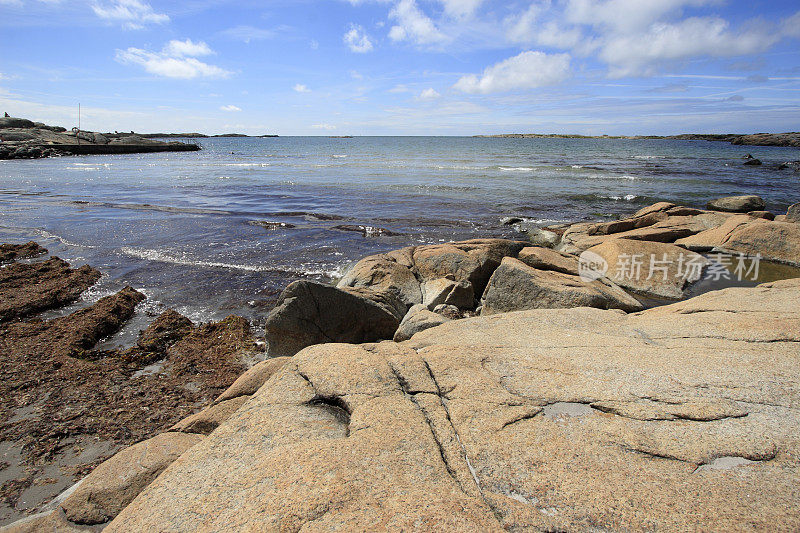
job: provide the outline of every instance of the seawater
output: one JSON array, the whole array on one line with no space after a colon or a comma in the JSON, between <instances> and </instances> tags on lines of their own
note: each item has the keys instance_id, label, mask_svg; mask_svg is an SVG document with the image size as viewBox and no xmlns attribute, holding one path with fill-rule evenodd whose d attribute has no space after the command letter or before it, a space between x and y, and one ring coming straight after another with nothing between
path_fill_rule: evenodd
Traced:
<instances>
[{"instance_id":1,"label":"seawater","mask_svg":"<svg viewBox=\"0 0 800 533\"><path fill-rule=\"evenodd\" d=\"M710 198L738 194L760 194L774 212L781 213L800 196L799 173L777 168L780 163L798 159L797 148L735 146L720 142L660 140L471 138L461 137L360 137L352 138L284 137L278 138L200 138L201 152L75 157L0 162L0 243L35 240L74 265L88 263L105 273L100 283L85 296L81 306L128 284L148 294L149 315L171 306L197 321L217 320L235 312L257 322L269 311L281 289L296 278L333 282L359 257L403 246L482 237L522 238L512 227L502 225L503 217L520 216L539 224L612 219L660 200L701 207ZM360 225L388 229L398 236L336 230L336 225ZM282 222L296 226L271 230L255 225L256 221ZM750 152L765 163L760 167L742 166L744 156Z\"/></svg>"}]
</instances>

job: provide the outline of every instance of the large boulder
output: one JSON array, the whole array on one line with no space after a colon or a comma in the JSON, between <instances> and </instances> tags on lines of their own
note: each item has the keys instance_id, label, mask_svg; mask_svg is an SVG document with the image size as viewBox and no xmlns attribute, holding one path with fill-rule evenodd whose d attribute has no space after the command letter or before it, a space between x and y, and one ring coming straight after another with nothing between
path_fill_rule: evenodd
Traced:
<instances>
[{"instance_id":1,"label":"large boulder","mask_svg":"<svg viewBox=\"0 0 800 533\"><path fill-rule=\"evenodd\" d=\"M602 258L608 266L606 276L612 281L622 287L648 297L675 299L681 299L691 285L701 279L711 261L698 254L684 249L672 244L624 239L610 239L587 250L587 254Z\"/></svg>"},{"instance_id":2,"label":"large boulder","mask_svg":"<svg viewBox=\"0 0 800 533\"><path fill-rule=\"evenodd\" d=\"M122 450L93 470L61 504L67 519L78 524L100 524L111 520L124 508L171 463L187 450L203 439L197 435L178 433L163 433Z\"/></svg>"},{"instance_id":3,"label":"large boulder","mask_svg":"<svg viewBox=\"0 0 800 533\"><path fill-rule=\"evenodd\" d=\"M714 200L707 203L707 208L711 210L718 211L738 213L746 213L752 211L760 211L765 209L766 205L763 199L755 195L737 196L725 197Z\"/></svg>"},{"instance_id":4,"label":"large boulder","mask_svg":"<svg viewBox=\"0 0 800 533\"><path fill-rule=\"evenodd\" d=\"M419 333L406 343L314 346L299 353L229 420L172 464L107 527L107 533L135 531L387 530L430 531L792 531L800 529L797 458L800 454L800 364L800 319L797 313L798 283L766 287L729 289L670 306L632 314L590 308L528 311L455 321Z\"/></svg>"},{"instance_id":5,"label":"large boulder","mask_svg":"<svg viewBox=\"0 0 800 533\"><path fill-rule=\"evenodd\" d=\"M755 218L745 215L738 215L731 218L719 228L700 233L691 237L676 241L676 244L698 251L716 250L742 254L796 266L800 266L800 224L789 222L769 221L765 219Z\"/></svg>"},{"instance_id":6,"label":"large boulder","mask_svg":"<svg viewBox=\"0 0 800 533\"><path fill-rule=\"evenodd\" d=\"M800 203L796 203L788 207L786 217L786 221L789 222L800 223Z\"/></svg>"},{"instance_id":7,"label":"large boulder","mask_svg":"<svg viewBox=\"0 0 800 533\"><path fill-rule=\"evenodd\" d=\"M604 309L621 309L625 311L638 311L643 308L638 301L619 287L603 279L584 281L576 276L553 271L544 271L533 268L516 259L507 257L495 271L484 294L484 299L481 315L489 315L521 310L584 307L594 307Z\"/></svg>"},{"instance_id":8,"label":"large boulder","mask_svg":"<svg viewBox=\"0 0 800 533\"><path fill-rule=\"evenodd\" d=\"M476 294L481 294L485 288L489 279L504 257L510 256L515 257L526 244L520 241L512 241L500 239L476 239L462 242L437 245L422 246L415 248L413 253L414 269L419 278L426 281L451 276L456 281L470 281Z\"/></svg>"},{"instance_id":9,"label":"large boulder","mask_svg":"<svg viewBox=\"0 0 800 533\"><path fill-rule=\"evenodd\" d=\"M293 355L305 347L315 344L335 342L353 343L368 342L392 338L405 313L405 306L393 294L386 292L381 293L362 288L342 289L310 281L301 280L291 283L281 294L276 306L265 321L265 332L269 347L269 355L273 357Z\"/></svg>"},{"instance_id":10,"label":"large boulder","mask_svg":"<svg viewBox=\"0 0 800 533\"><path fill-rule=\"evenodd\" d=\"M451 305L465 309L474 307L475 303L474 289L469 281L457 281L446 278L441 278L433 280L427 281L422 284L423 296L423 303L428 309L432 309L441 304Z\"/></svg>"},{"instance_id":11,"label":"large boulder","mask_svg":"<svg viewBox=\"0 0 800 533\"><path fill-rule=\"evenodd\" d=\"M398 262L386 254L370 256L361 260L345 274L338 284L338 288L355 287L363 287L395 293L404 304L410 306L422 302L422 295L419 282L409 267Z\"/></svg>"},{"instance_id":12,"label":"large boulder","mask_svg":"<svg viewBox=\"0 0 800 533\"><path fill-rule=\"evenodd\" d=\"M394 342L401 342L409 339L415 334L419 332L443 324L451 320L438 313L431 311L425 305L419 304L412 307L404 318L394 335Z\"/></svg>"}]
</instances>

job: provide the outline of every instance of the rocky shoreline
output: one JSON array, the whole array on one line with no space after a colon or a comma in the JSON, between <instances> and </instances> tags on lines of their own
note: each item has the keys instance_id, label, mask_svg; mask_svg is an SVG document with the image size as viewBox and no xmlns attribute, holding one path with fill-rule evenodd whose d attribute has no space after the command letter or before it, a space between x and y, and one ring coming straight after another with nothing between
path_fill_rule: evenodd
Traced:
<instances>
[{"instance_id":1,"label":"rocky shoreline","mask_svg":"<svg viewBox=\"0 0 800 533\"><path fill-rule=\"evenodd\" d=\"M106 446L89 461L71 465L70 480L92 472L49 504L26 507L44 511L0 529L3 533L45 530L174 531L343 529L482 530L796 529L800 526L797 496L800 422L797 355L800 351L800 203L775 216L757 196L716 199L703 209L660 202L619 221L529 228L529 241L486 239L411 247L363 258L334 286L297 280L286 288L265 323L266 345L253 337L247 322L234 316L220 323L197 326L171 310L156 318L133 347L97 351L97 341L118 329L145 296L130 287L58 319L36 320L37 313L74 302L99 274L89 267L73 268L34 244L0 246L0 294L4 295L0 318L0 394L0 443L21 450L16 464L0 464L3 502L20 514L23 495L39 487L65 488L69 480L43 478L48 463L94 438ZM737 275L748 285L701 292L704 279Z\"/></svg>"},{"instance_id":2,"label":"rocky shoreline","mask_svg":"<svg viewBox=\"0 0 800 533\"><path fill-rule=\"evenodd\" d=\"M475 137L492 138L566 138L589 139L653 139L696 140L728 142L735 145L769 146L800 147L800 132L788 132L786 133L727 134L684 134L668 136L641 135L627 136L620 136L604 135L594 136L571 134L514 134L480 135Z\"/></svg>"},{"instance_id":3,"label":"rocky shoreline","mask_svg":"<svg viewBox=\"0 0 800 533\"><path fill-rule=\"evenodd\" d=\"M134 134L104 134L86 131L67 131L64 127L50 126L25 119L6 116L0 119L0 160L17 159L32 159L70 155L98 155L163 152L168 151L196 151L200 149L199 145L180 142L167 142L157 141Z\"/></svg>"}]
</instances>

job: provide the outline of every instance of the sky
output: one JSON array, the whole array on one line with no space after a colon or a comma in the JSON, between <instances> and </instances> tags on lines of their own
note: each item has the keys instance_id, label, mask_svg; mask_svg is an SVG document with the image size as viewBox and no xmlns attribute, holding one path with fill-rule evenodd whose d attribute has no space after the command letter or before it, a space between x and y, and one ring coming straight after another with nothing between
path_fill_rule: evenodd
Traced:
<instances>
[{"instance_id":1,"label":"sky","mask_svg":"<svg viewBox=\"0 0 800 533\"><path fill-rule=\"evenodd\" d=\"M800 4L795 0L340 0L188 1L106 0L0 0L0 112L70 128L77 125L77 105L81 104L81 128L95 131L182 132L299 135L465 135L511 133L562 133L623 135L697 133L734 133L800 131Z\"/></svg>"}]
</instances>

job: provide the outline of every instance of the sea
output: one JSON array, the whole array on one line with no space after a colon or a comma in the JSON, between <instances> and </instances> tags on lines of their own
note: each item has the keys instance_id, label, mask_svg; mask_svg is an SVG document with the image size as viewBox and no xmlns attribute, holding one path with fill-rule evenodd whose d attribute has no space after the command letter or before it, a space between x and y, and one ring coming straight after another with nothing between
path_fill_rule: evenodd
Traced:
<instances>
[{"instance_id":1,"label":"sea","mask_svg":"<svg viewBox=\"0 0 800 533\"><path fill-rule=\"evenodd\" d=\"M800 198L800 172L778 168L781 163L800 159L797 148L736 146L723 142L666 140L440 137L279 137L275 138L204 138L190 141L202 145L199 152L70 157L0 161L0 242L22 243L33 239L73 265L89 264L103 272L102 280L72 307L49 314L54 317L130 285L148 295L136 322L112 342L120 342L159 311L172 307L197 322L217 320L236 313L260 325L285 285L300 278L334 283L354 262L367 255L406 246L485 237L526 238L519 225L505 225L509 216L540 226L570 222L613 220L660 200L701 207L710 199L727 195L759 194L772 212L781 213ZM764 161L760 167L742 165L748 153Z\"/></svg>"}]
</instances>

